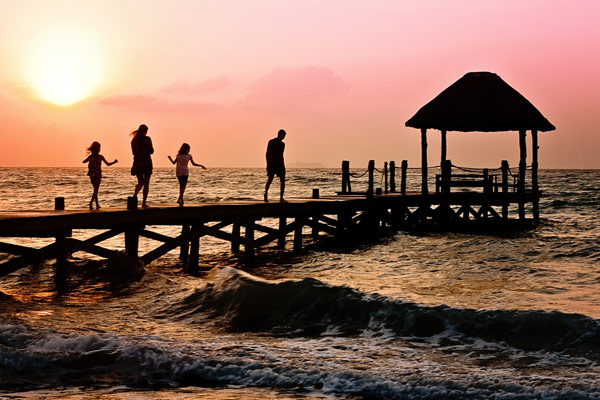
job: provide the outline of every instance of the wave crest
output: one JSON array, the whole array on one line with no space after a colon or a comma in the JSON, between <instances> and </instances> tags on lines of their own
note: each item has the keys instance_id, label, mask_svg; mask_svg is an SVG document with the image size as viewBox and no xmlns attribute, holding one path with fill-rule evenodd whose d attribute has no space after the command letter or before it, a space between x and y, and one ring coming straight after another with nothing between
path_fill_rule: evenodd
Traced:
<instances>
[{"instance_id":1,"label":"wave crest","mask_svg":"<svg viewBox=\"0 0 600 400\"><path fill-rule=\"evenodd\" d=\"M453 308L445 306L426 306L408 302L390 300L377 294L366 294L344 286L333 286L311 278L301 280L265 281L230 268L221 271L215 282L196 290L166 312L180 319L188 319L192 322L205 322L212 319L232 331L267 332L272 334L295 335L324 335L390 334L403 337L430 337L445 336L464 342L480 339L506 343L514 347L529 350L544 350L555 351L585 349L600 355L600 325L598 321L582 315L557 312L505 310L478 310Z\"/></svg>"}]
</instances>

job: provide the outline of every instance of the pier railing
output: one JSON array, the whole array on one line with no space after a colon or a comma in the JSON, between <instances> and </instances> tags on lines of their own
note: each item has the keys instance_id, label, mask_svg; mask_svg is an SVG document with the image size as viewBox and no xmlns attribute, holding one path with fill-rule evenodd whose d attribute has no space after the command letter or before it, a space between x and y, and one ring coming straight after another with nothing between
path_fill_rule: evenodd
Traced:
<instances>
[{"instance_id":1,"label":"pier railing","mask_svg":"<svg viewBox=\"0 0 600 400\"><path fill-rule=\"evenodd\" d=\"M361 171L351 170L349 161L342 161L342 181L341 191L338 192L339 195L366 195L395 193L406 194L411 184L409 175L413 172L421 171L421 167L408 167L408 160L403 160L398 168L395 161L384 162L382 169L376 168L374 160L370 160L366 169ZM440 165L428 167L431 170L439 170Z\"/></svg>"},{"instance_id":2,"label":"pier railing","mask_svg":"<svg viewBox=\"0 0 600 400\"><path fill-rule=\"evenodd\" d=\"M459 188L463 191L468 191L480 188L483 193L503 193L510 192L515 193L527 190L535 191L531 166L526 168L525 174L521 174L519 168L510 168L507 161L503 160L500 167L494 168L478 168L458 166L447 160L444 165L430 166L427 170L435 170L440 172L433 175L435 188L435 193L450 193L453 188ZM382 169L376 168L374 160L370 160L366 169L362 171L351 171L349 161L342 161L342 182L340 195L361 195L397 193L406 194L408 185L408 177L411 171L422 171L421 167L415 167L409 168L407 160L402 160L400 168L397 168L395 161L384 162ZM531 185L526 184L531 181Z\"/></svg>"}]
</instances>

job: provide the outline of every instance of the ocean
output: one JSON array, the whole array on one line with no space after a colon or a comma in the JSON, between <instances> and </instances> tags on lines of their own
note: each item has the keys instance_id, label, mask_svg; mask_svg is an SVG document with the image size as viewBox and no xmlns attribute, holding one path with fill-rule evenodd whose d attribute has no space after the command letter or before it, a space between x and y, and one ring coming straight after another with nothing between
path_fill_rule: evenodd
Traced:
<instances>
[{"instance_id":1,"label":"ocean","mask_svg":"<svg viewBox=\"0 0 600 400\"><path fill-rule=\"evenodd\" d=\"M541 224L533 230L485 235L452 233L394 232L379 237L341 243L330 241L309 244L300 254L267 246L257 253L255 266L248 268L229 249L229 244L213 238L200 239L200 276L185 275L175 250L147 266L141 280L128 279L127 266L109 265L77 252L70 259L71 274L66 292L58 296L53 287L53 262L28 267L0 279L0 398L16 399L464 399L600 399L600 195L598 170L541 170ZM0 211L50 209L56 196L65 196L66 208L86 208L92 191L84 168L0 168ZM266 176L263 169L191 169L186 204L262 198ZM289 169L286 197L310 197L313 188L330 195L342 187L339 169ZM123 207L135 184L127 168L105 167L99 199L102 207ZM151 182L149 204L175 204L179 192L173 169L157 168ZM417 170L409 175L409 190L420 188ZM122 248L122 236L106 241L107 247ZM177 227L149 227L161 233L174 233ZM140 251L151 249L155 242L141 240ZM271 188L271 198L278 199L278 181ZM74 237L91 236L90 232L74 231ZM10 242L32 244L31 239L21 238ZM33 244L41 246L48 240L36 239ZM10 256L0 254L0 262Z\"/></svg>"}]
</instances>

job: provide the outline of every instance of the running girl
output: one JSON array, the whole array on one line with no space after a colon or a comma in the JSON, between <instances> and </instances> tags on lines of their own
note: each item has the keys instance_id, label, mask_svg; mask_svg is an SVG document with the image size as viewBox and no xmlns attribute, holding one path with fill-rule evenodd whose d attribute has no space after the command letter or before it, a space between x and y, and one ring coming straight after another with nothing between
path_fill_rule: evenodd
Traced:
<instances>
[{"instance_id":1,"label":"running girl","mask_svg":"<svg viewBox=\"0 0 600 400\"><path fill-rule=\"evenodd\" d=\"M192 165L206 169L203 165L195 163L190 153L190 145L186 143L183 143L175 159L172 159L170 155L168 157L172 164L176 164L176 175L179 182L180 189L180 193L177 202L179 206L183 207L184 203L183 197L187 184L189 174L188 167L188 162L192 162Z\"/></svg>"},{"instance_id":2,"label":"running girl","mask_svg":"<svg viewBox=\"0 0 600 400\"><path fill-rule=\"evenodd\" d=\"M93 203L95 200L96 209L100 208L98 200L98 192L102 177L101 165L102 161L108 166L112 165L118 162L116 159L112 162L107 162L105 158L100 153L101 146L100 143L95 141L87 149L88 156L82 163L88 163L88 171L87 175L90 177L90 181L93 187L93 193L89 205L91 211L93 208Z\"/></svg>"}]
</instances>

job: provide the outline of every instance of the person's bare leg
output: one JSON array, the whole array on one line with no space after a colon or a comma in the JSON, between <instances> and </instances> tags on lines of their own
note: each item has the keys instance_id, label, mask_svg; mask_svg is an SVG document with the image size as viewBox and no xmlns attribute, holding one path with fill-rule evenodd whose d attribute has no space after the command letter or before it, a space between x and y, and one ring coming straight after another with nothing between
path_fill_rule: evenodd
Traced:
<instances>
[{"instance_id":1,"label":"person's bare leg","mask_svg":"<svg viewBox=\"0 0 600 400\"><path fill-rule=\"evenodd\" d=\"M280 202L287 202L284 200L285 184L285 174L284 176L280 176Z\"/></svg>"},{"instance_id":2,"label":"person's bare leg","mask_svg":"<svg viewBox=\"0 0 600 400\"><path fill-rule=\"evenodd\" d=\"M93 209L93 205L95 193L96 192L95 183L92 177L90 177L90 183L91 183L93 187L93 191L89 204L89 209L91 210Z\"/></svg>"},{"instance_id":3,"label":"person's bare leg","mask_svg":"<svg viewBox=\"0 0 600 400\"><path fill-rule=\"evenodd\" d=\"M265 202L268 202L268 191L271 184L273 180L274 176L275 175L268 175L268 177L265 188L264 199Z\"/></svg>"},{"instance_id":4,"label":"person's bare leg","mask_svg":"<svg viewBox=\"0 0 600 400\"><path fill-rule=\"evenodd\" d=\"M142 208L146 208L150 207L147 205L147 199L149 191L149 187L150 179L151 175L147 175L144 177L143 190L143 197Z\"/></svg>"},{"instance_id":5,"label":"person's bare leg","mask_svg":"<svg viewBox=\"0 0 600 400\"><path fill-rule=\"evenodd\" d=\"M95 199L96 206L96 210L100 208L98 200L98 196L99 188L101 181L101 179L97 179L94 183L93 185L94 187L94 192L92 198Z\"/></svg>"},{"instance_id":6,"label":"person's bare leg","mask_svg":"<svg viewBox=\"0 0 600 400\"><path fill-rule=\"evenodd\" d=\"M177 201L180 206L183 206L184 204L184 200L183 198L184 194L187 184L187 182L183 182L181 183L180 184L180 193L178 201Z\"/></svg>"},{"instance_id":7,"label":"person's bare leg","mask_svg":"<svg viewBox=\"0 0 600 400\"><path fill-rule=\"evenodd\" d=\"M136 175L136 176L138 182L135 187L134 193L134 197L136 197L140 191L144 186L144 179L143 175Z\"/></svg>"}]
</instances>

